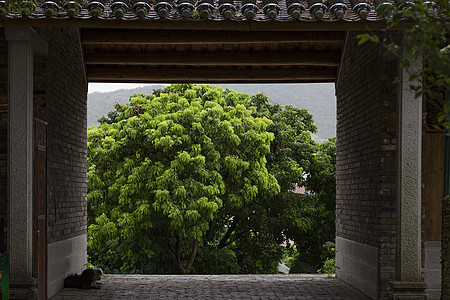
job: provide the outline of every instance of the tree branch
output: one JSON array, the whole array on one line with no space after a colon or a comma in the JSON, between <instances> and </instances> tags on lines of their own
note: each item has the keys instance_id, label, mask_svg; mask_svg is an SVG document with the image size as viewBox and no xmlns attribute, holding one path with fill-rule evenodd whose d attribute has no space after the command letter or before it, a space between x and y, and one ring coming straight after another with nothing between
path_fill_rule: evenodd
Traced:
<instances>
[{"instance_id":1,"label":"tree branch","mask_svg":"<svg viewBox=\"0 0 450 300\"><path fill-rule=\"evenodd\" d=\"M157 237L158 242L160 243L167 253L171 256L175 263L177 262L176 256L175 255L170 249L162 240L160 237Z\"/></svg>"},{"instance_id":2,"label":"tree branch","mask_svg":"<svg viewBox=\"0 0 450 300\"><path fill-rule=\"evenodd\" d=\"M228 227L227 231L225 234L222 238L218 245L218 248L221 249L230 244L229 242L227 245L227 242L231 236L231 235L235 230L238 222L239 222L240 219L237 215L233 220L233 222L230 227Z\"/></svg>"},{"instance_id":3,"label":"tree branch","mask_svg":"<svg viewBox=\"0 0 450 300\"><path fill-rule=\"evenodd\" d=\"M205 244L209 243L207 242L212 239L215 233L215 228L212 227L216 227L212 221L210 221L209 224L209 228L205 235L204 235L203 239L203 243Z\"/></svg>"}]
</instances>

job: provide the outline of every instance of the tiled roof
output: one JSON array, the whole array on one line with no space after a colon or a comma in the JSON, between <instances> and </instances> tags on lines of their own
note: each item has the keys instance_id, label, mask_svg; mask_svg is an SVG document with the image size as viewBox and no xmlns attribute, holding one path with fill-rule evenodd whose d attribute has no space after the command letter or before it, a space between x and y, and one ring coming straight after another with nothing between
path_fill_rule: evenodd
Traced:
<instances>
[{"instance_id":1,"label":"tiled roof","mask_svg":"<svg viewBox=\"0 0 450 300\"><path fill-rule=\"evenodd\" d=\"M163 0L149 1L132 0L128 1L87 1L81 5L74 1L59 2L58 0L41 2L36 6L26 9L20 14L16 12L9 12L6 8L4 0L0 4L0 18L58 19L99 20L112 20L116 19L125 20L157 20L161 19L174 20L202 20L207 19L217 21L222 21L228 19L239 22L247 20L289 22L295 21L308 22L317 22L319 18L323 22L333 22L341 20L350 22L369 21L379 21L375 8L380 5L392 5L390 1L378 0L371 1L359 0L279 0L244 0L240 1L226 0L183 0L167 1Z\"/></svg>"},{"instance_id":2,"label":"tiled roof","mask_svg":"<svg viewBox=\"0 0 450 300\"><path fill-rule=\"evenodd\" d=\"M376 8L380 5L393 5L385 0L186 0L161 0L147 1L131 0L124 2L113 0L90 1L80 5L73 1L59 2L55 0L41 3L31 10L24 9L22 14L6 12L4 0L0 0L0 26L65 27L79 28L88 82L159 82L222 83L226 82L249 83L334 82L337 78L347 31L356 30L378 30L386 27L386 21L377 17ZM400 30L413 26L408 22L402 22Z\"/></svg>"}]
</instances>

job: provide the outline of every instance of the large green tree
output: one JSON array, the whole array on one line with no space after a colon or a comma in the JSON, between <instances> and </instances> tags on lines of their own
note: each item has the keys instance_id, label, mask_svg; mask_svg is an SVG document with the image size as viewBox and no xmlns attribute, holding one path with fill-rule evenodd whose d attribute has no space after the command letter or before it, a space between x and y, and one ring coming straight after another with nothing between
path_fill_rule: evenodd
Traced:
<instances>
[{"instance_id":1,"label":"large green tree","mask_svg":"<svg viewBox=\"0 0 450 300\"><path fill-rule=\"evenodd\" d=\"M220 88L209 86L174 85L155 95L133 97L129 104L117 107L101 125L90 129L88 135L88 170L89 244L92 249L99 249L111 244L109 251L115 251L122 260L122 271L140 271L133 261L146 261L162 248L170 256L181 273L190 273L199 246L204 244L204 238L211 229L211 225L224 208L232 210L241 210L258 196L278 194L280 188L274 176L269 173L266 167L266 156L274 136L265 129L272 122L266 118L252 117L252 111L238 103L228 103Z\"/></svg>"},{"instance_id":2,"label":"large green tree","mask_svg":"<svg viewBox=\"0 0 450 300\"><path fill-rule=\"evenodd\" d=\"M169 272L222 273L275 273L277 265L284 253L282 243L287 240L300 241L316 232L319 248L334 235L334 209L334 194L328 198L321 196L329 185L323 183L330 177L334 185L333 161L324 146L318 145L310 138L316 129L311 116L306 110L269 103L266 96L259 94L253 96L206 85L173 85L165 89L154 91L153 95L132 97L129 104L117 106L107 117L100 120L101 126L90 128L88 135L88 172L89 252L95 263L105 266L111 271L153 273ZM316 196L305 197L292 192L297 185L306 185ZM315 258L314 266L320 264L320 258Z\"/></svg>"}]
</instances>

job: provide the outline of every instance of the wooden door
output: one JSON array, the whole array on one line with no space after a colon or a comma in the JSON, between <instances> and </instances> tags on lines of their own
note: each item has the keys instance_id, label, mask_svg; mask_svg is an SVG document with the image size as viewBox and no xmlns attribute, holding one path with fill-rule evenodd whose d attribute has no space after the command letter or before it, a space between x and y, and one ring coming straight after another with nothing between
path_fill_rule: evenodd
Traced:
<instances>
[{"instance_id":1,"label":"wooden door","mask_svg":"<svg viewBox=\"0 0 450 300\"><path fill-rule=\"evenodd\" d=\"M47 139L46 135L47 131L47 123L39 119L35 119L34 142L33 169L33 277L38 278L38 291L39 299L47 299L47 162L46 151Z\"/></svg>"},{"instance_id":2,"label":"wooden door","mask_svg":"<svg viewBox=\"0 0 450 300\"><path fill-rule=\"evenodd\" d=\"M444 193L444 160L445 138L444 130L429 130L426 132L425 147L425 227L425 241L441 241L442 225L442 200Z\"/></svg>"}]
</instances>

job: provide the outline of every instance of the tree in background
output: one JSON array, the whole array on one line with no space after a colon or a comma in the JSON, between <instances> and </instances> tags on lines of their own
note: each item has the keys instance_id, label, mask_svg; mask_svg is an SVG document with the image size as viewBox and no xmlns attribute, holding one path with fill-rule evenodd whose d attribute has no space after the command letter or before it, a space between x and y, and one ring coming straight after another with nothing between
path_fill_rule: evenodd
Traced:
<instances>
[{"instance_id":1,"label":"tree in background","mask_svg":"<svg viewBox=\"0 0 450 300\"><path fill-rule=\"evenodd\" d=\"M322 267L325 260L323 246L326 242L334 241L335 229L335 140L332 139L322 144L317 144L311 139L311 134L317 132L311 114L305 109L295 108L291 106L284 107L278 104L270 104L266 96L261 94L251 96L247 107L255 109L254 116L267 118L273 121L268 127L268 131L274 134L275 138L267 155L267 167L270 173L274 175L280 186L280 193L276 195L259 196L248 208L248 213L241 217L235 218L233 223L228 228L234 231L227 244L234 243L234 249L244 273L251 273L276 272L276 267L280 258L286 255L284 244L288 245L293 242L295 246L296 263L311 266L301 272L314 272ZM312 195L301 195L293 192L297 186L305 186ZM262 265L266 267L264 272L260 267Z\"/></svg>"},{"instance_id":2,"label":"tree in background","mask_svg":"<svg viewBox=\"0 0 450 300\"><path fill-rule=\"evenodd\" d=\"M167 88L158 96L136 96L129 105L119 106L102 125L89 131L88 148L89 207L92 217L89 228L89 246L97 249L107 243L117 243L117 251L121 257L131 260L151 258L158 247L164 249L182 273L190 273L199 246L223 207L240 210L261 194L275 194L279 192L279 187L274 177L267 172L265 155L269 150L273 135L265 130L270 123L268 119L251 117L251 111L240 104L232 106L225 104L220 88L205 86L191 86L180 85ZM136 266L126 261L120 269L135 272Z\"/></svg>"},{"instance_id":3,"label":"tree in background","mask_svg":"<svg viewBox=\"0 0 450 300\"><path fill-rule=\"evenodd\" d=\"M334 250L335 228L336 185L336 139L332 138L322 144L318 144L310 165L309 172L305 180L305 187L314 194L308 195L310 203L315 207L314 213L310 218L311 223L307 232L295 232L292 237L296 244L295 262L291 266L294 272L303 272L313 269L318 269L326 273L334 273ZM330 265L328 270L324 270L324 265L327 261Z\"/></svg>"},{"instance_id":4,"label":"tree in background","mask_svg":"<svg viewBox=\"0 0 450 300\"><path fill-rule=\"evenodd\" d=\"M162 90L155 90L153 95L132 97L129 104L119 105L105 118L100 120L101 126L90 128L88 135L88 214L89 228L88 250L94 264L100 265L109 271L148 273L273 273L284 254L282 243L289 239L297 239L313 230L314 222L324 205L318 203L318 197L305 200L302 196L293 193L296 184L310 181L313 188L311 167L321 164L322 154L310 136L315 130L311 115L305 110L269 104L264 95L251 96L207 85L173 85Z\"/></svg>"}]
</instances>

